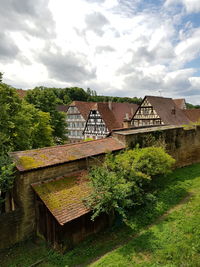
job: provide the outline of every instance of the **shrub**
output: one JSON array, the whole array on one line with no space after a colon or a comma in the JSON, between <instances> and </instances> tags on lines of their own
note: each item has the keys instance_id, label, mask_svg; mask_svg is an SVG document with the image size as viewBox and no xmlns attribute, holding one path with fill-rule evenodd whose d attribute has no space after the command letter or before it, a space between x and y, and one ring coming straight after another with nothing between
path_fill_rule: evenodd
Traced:
<instances>
[{"instance_id":1,"label":"shrub","mask_svg":"<svg viewBox=\"0 0 200 267\"><path fill-rule=\"evenodd\" d=\"M111 154L107 154L105 161L102 166L94 167L91 169L89 176L92 188L92 192L86 203L94 211L92 218L93 219L102 212L110 213L113 210L125 217L126 211L130 207L143 204L149 197L153 198L146 190L146 185L150 183L152 177L160 174L164 175L169 173L175 161L172 157L165 152L164 148L158 147L149 147L140 149L138 148L126 151L115 156Z\"/></svg>"},{"instance_id":2,"label":"shrub","mask_svg":"<svg viewBox=\"0 0 200 267\"><path fill-rule=\"evenodd\" d=\"M110 213L113 209L123 216L125 216L124 210L132 205L132 201L131 197L132 193L132 189L133 183L129 182L121 175L119 175L115 172L111 171L110 172L104 164L103 168L102 166L94 167L90 172L89 176L91 183L92 188L92 192L90 196L86 202L89 207L94 211L92 218L93 219L103 212Z\"/></svg>"},{"instance_id":3,"label":"shrub","mask_svg":"<svg viewBox=\"0 0 200 267\"><path fill-rule=\"evenodd\" d=\"M145 174L149 177L152 177L161 174L165 175L169 173L170 172L173 165L174 165L175 161L170 155L165 152L163 148L159 147L148 147L146 148L140 149L139 148L135 154L135 157L133 163L133 168L137 171L141 172Z\"/></svg>"}]
</instances>

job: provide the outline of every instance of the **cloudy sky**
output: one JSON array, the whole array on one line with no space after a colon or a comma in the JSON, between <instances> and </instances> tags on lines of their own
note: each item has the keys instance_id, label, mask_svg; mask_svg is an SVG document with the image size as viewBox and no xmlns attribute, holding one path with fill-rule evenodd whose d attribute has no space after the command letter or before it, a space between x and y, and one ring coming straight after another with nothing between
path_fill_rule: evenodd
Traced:
<instances>
[{"instance_id":1,"label":"cloudy sky","mask_svg":"<svg viewBox=\"0 0 200 267\"><path fill-rule=\"evenodd\" d=\"M78 86L85 89L89 87L96 90L98 94L122 96L129 96L160 95L168 97L185 97L187 101L196 104L200 104L200 0L70 0L0 0L1 5L0 14L0 72L4 72L4 82L18 88L32 88L40 85L58 87Z\"/></svg>"}]
</instances>

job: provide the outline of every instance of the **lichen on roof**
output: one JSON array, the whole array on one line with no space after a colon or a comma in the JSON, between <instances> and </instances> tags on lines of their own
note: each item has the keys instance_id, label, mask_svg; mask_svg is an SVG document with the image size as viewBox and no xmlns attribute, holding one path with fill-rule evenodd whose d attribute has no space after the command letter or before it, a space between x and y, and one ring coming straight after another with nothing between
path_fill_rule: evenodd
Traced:
<instances>
[{"instance_id":1,"label":"lichen on roof","mask_svg":"<svg viewBox=\"0 0 200 267\"><path fill-rule=\"evenodd\" d=\"M83 200L85 198L90 194L91 190L88 180L87 176L87 172L83 171L74 174L58 178L53 180L32 185L34 190L46 206L61 225L82 215L88 212L88 208L84 205Z\"/></svg>"},{"instance_id":2,"label":"lichen on roof","mask_svg":"<svg viewBox=\"0 0 200 267\"><path fill-rule=\"evenodd\" d=\"M23 156L21 157L20 157L17 163L21 165L21 167L22 165L24 169L30 169L37 168L43 165L43 161L41 160L36 160L35 158L28 156Z\"/></svg>"},{"instance_id":3,"label":"lichen on roof","mask_svg":"<svg viewBox=\"0 0 200 267\"><path fill-rule=\"evenodd\" d=\"M108 138L96 140L89 142L85 142L73 144L69 144L57 146L49 147L38 149L23 151L11 152L10 154L16 164L17 169L21 172L39 168L61 164L68 162L82 159L106 153L108 151L117 151L125 148L125 146L119 141L109 136Z\"/></svg>"}]
</instances>

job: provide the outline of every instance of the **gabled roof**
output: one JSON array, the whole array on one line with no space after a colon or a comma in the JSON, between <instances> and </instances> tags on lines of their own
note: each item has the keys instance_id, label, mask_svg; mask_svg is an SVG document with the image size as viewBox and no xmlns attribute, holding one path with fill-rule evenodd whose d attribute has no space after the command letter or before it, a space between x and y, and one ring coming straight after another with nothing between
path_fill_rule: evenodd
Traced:
<instances>
[{"instance_id":1,"label":"gabled roof","mask_svg":"<svg viewBox=\"0 0 200 267\"><path fill-rule=\"evenodd\" d=\"M120 123L120 127L123 127L123 122L125 118L127 119L131 119L131 118L135 112L137 110L138 106L137 104L127 103L112 103L112 110L115 116L117 121Z\"/></svg>"},{"instance_id":2,"label":"gabled roof","mask_svg":"<svg viewBox=\"0 0 200 267\"><path fill-rule=\"evenodd\" d=\"M56 107L57 111L63 112L67 112L67 111L69 107L69 105L59 105Z\"/></svg>"},{"instance_id":3,"label":"gabled roof","mask_svg":"<svg viewBox=\"0 0 200 267\"><path fill-rule=\"evenodd\" d=\"M88 116L90 112L90 111L95 103L93 102L76 101L73 101L69 106L69 107L72 106L76 106L81 114L86 121L88 117Z\"/></svg>"},{"instance_id":4,"label":"gabled roof","mask_svg":"<svg viewBox=\"0 0 200 267\"><path fill-rule=\"evenodd\" d=\"M125 148L125 145L119 141L111 137L87 142L64 145L49 147L38 149L24 151L12 152L10 154L16 164L17 169L22 172L24 171L41 168L61 164L72 161L79 160L84 158L91 157L97 155L104 154L110 151L117 151Z\"/></svg>"},{"instance_id":5,"label":"gabled roof","mask_svg":"<svg viewBox=\"0 0 200 267\"><path fill-rule=\"evenodd\" d=\"M187 109L183 111L185 112L184 113L191 122L196 122L200 121L200 109Z\"/></svg>"},{"instance_id":6,"label":"gabled roof","mask_svg":"<svg viewBox=\"0 0 200 267\"><path fill-rule=\"evenodd\" d=\"M116 119L116 117L115 117L113 112L109 109L108 103L95 103L97 104L93 106L93 110L94 109L98 110L101 116L101 117L105 123L107 128L108 128L109 132L110 131L113 129L120 128L120 124L119 123Z\"/></svg>"},{"instance_id":7,"label":"gabled roof","mask_svg":"<svg viewBox=\"0 0 200 267\"><path fill-rule=\"evenodd\" d=\"M123 122L126 116L128 116L130 119L135 112L138 107L138 105L137 104L123 103L109 103L105 102L107 103L97 103L93 105L92 110L98 110L109 131L113 130L114 129L122 128L123 126Z\"/></svg>"},{"instance_id":8,"label":"gabled roof","mask_svg":"<svg viewBox=\"0 0 200 267\"><path fill-rule=\"evenodd\" d=\"M186 103L185 99L173 99L174 103L181 109L186 109Z\"/></svg>"},{"instance_id":9,"label":"gabled roof","mask_svg":"<svg viewBox=\"0 0 200 267\"><path fill-rule=\"evenodd\" d=\"M83 215L88 213L90 211L84 204L83 200L88 197L91 191L88 180L87 175L88 175L86 171L81 171L75 173L47 181L32 184L33 189L43 202L48 209L56 219L60 225L64 225L64 224L77 218Z\"/></svg>"},{"instance_id":10,"label":"gabled roof","mask_svg":"<svg viewBox=\"0 0 200 267\"><path fill-rule=\"evenodd\" d=\"M153 107L161 119L164 124L171 125L178 125L189 124L190 121L189 120L184 113L183 110L179 109L172 99L173 98L168 98L156 96L145 96L145 97L142 102L142 103L147 99Z\"/></svg>"}]
</instances>

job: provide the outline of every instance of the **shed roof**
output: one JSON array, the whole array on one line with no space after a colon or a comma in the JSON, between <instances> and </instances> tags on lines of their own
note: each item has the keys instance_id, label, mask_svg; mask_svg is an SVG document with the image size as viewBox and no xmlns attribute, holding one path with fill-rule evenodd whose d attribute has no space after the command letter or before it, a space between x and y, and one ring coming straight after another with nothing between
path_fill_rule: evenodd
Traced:
<instances>
[{"instance_id":1,"label":"shed roof","mask_svg":"<svg viewBox=\"0 0 200 267\"><path fill-rule=\"evenodd\" d=\"M64 225L64 224L81 216L88 213L90 211L85 205L83 200L88 197L91 191L91 187L89 186L89 182L87 176L88 173L85 171L82 171L74 173L56 179L38 183L32 184L33 189L43 202L48 209L56 219L60 225Z\"/></svg>"},{"instance_id":2,"label":"shed roof","mask_svg":"<svg viewBox=\"0 0 200 267\"><path fill-rule=\"evenodd\" d=\"M120 142L112 137L107 138L86 142L64 145L43 148L41 149L28 150L24 151L19 151L10 153L11 156L16 164L17 169L22 172L24 171L41 168L54 165L60 164L85 158L97 155L104 154L110 151L115 151L120 150L125 148L125 145Z\"/></svg>"}]
</instances>

